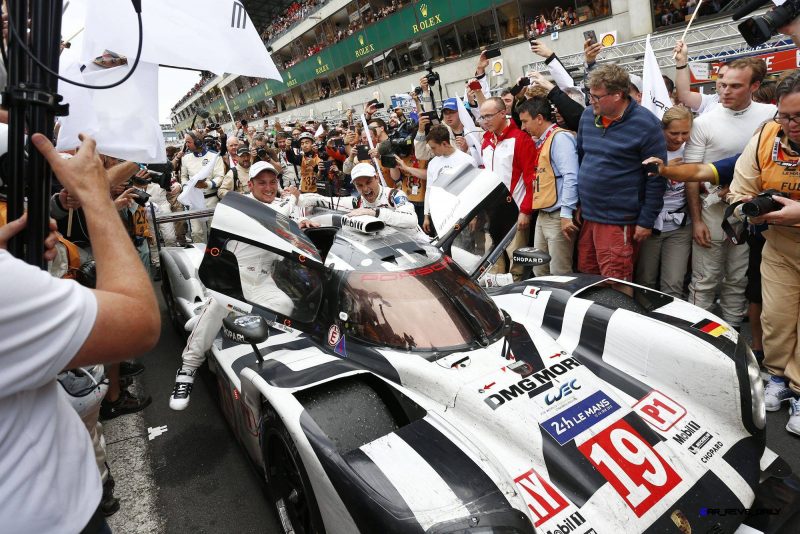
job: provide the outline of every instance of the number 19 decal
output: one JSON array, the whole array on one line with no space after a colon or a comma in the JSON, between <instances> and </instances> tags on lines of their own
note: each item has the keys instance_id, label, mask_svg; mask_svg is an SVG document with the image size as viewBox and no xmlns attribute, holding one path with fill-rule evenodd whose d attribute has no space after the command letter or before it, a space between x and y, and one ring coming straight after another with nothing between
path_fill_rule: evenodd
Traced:
<instances>
[{"instance_id":1,"label":"number 19 decal","mask_svg":"<svg viewBox=\"0 0 800 534\"><path fill-rule=\"evenodd\" d=\"M579 449L592 463L595 467L609 482L638 517L642 516L676 486L681 481L680 477L668 463L624 420L619 420L581 445Z\"/></svg>"}]
</instances>

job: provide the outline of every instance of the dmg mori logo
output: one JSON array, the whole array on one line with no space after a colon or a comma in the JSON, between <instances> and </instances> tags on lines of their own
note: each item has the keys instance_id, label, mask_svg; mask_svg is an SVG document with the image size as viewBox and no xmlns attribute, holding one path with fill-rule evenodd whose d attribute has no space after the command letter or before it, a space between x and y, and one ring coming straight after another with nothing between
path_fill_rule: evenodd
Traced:
<instances>
[{"instance_id":1,"label":"dmg mori logo","mask_svg":"<svg viewBox=\"0 0 800 534\"><path fill-rule=\"evenodd\" d=\"M420 7L420 11L423 17L427 17L428 12L428 8L426 4L421 4Z\"/></svg>"},{"instance_id":2,"label":"dmg mori logo","mask_svg":"<svg viewBox=\"0 0 800 534\"><path fill-rule=\"evenodd\" d=\"M245 29L246 27L247 15L244 6L239 1L234 1L232 9L231 26L233 28Z\"/></svg>"},{"instance_id":3,"label":"dmg mori logo","mask_svg":"<svg viewBox=\"0 0 800 534\"><path fill-rule=\"evenodd\" d=\"M363 46L365 40L363 35L359 35L358 39L360 47L361 46Z\"/></svg>"}]
</instances>

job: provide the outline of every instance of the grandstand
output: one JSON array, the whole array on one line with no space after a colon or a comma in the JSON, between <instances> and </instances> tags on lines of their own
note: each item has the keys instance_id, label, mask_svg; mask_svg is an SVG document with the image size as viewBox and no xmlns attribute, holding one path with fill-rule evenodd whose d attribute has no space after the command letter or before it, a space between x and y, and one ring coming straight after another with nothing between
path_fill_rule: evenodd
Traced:
<instances>
[{"instance_id":1,"label":"grandstand","mask_svg":"<svg viewBox=\"0 0 800 534\"><path fill-rule=\"evenodd\" d=\"M516 80L531 63L538 60L529 51L528 38L542 39L560 55L573 55L582 51L583 32L592 28L599 35L614 31L617 43L633 42L654 31L677 32L685 25L679 13L689 14L694 0L464 0L298 0L288 1L242 0L283 76L283 82L223 74L205 79L174 107L172 121L178 133L187 130L197 109L205 109L212 115L208 121L226 124L243 118L259 126L265 117L296 118L335 116L376 96L388 104L391 95L410 92L425 72L426 63L441 75L443 98L463 93L464 82L471 77L478 54L484 47L501 47L503 67L490 75L491 87L502 87ZM726 0L712 3L715 9L700 11L695 31L720 22L739 2Z\"/></svg>"}]
</instances>

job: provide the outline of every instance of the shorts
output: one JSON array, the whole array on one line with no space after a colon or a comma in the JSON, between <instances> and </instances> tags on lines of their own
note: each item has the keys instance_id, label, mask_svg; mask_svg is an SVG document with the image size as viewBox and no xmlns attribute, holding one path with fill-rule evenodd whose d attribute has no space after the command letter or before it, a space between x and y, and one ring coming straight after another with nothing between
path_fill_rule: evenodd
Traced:
<instances>
[{"instance_id":1,"label":"shorts","mask_svg":"<svg viewBox=\"0 0 800 534\"><path fill-rule=\"evenodd\" d=\"M633 238L636 225L623 225L605 224L584 220L579 237L577 247L578 258L577 268L580 273L597 274L626 281L633 281L635 257L637 250Z\"/></svg>"}]
</instances>

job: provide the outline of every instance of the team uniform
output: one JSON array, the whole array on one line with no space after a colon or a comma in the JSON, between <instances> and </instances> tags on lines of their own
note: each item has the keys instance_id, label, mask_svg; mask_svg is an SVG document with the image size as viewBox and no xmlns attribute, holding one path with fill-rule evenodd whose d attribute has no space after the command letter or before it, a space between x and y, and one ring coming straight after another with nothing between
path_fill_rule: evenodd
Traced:
<instances>
[{"instance_id":1,"label":"team uniform","mask_svg":"<svg viewBox=\"0 0 800 534\"><path fill-rule=\"evenodd\" d=\"M404 192L398 189L390 189L381 185L379 194L374 202L368 202L362 196L354 197L326 197L316 194L307 194L301 195L300 204L303 208L321 207L338 210L347 211L359 208L370 208L376 210L376 217L388 226L399 228L413 229L417 227L417 216L413 206Z\"/></svg>"}]
</instances>

